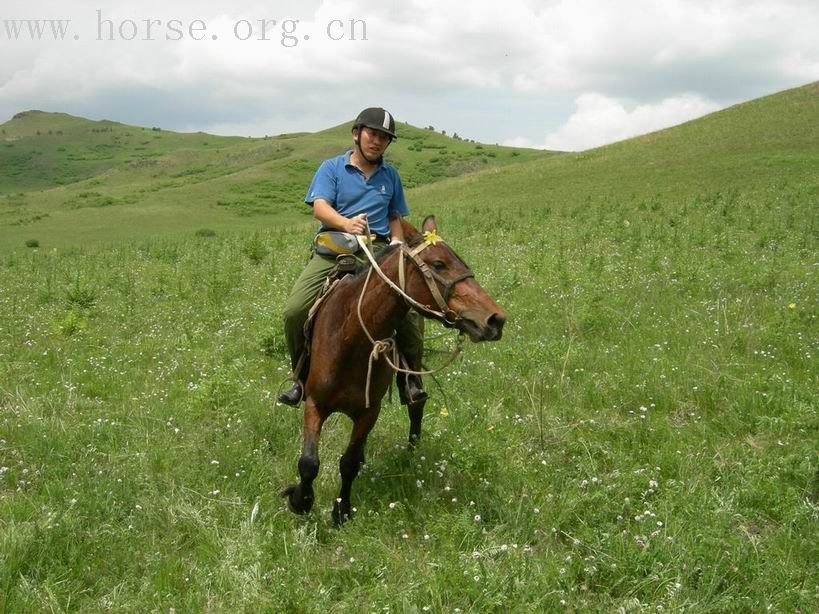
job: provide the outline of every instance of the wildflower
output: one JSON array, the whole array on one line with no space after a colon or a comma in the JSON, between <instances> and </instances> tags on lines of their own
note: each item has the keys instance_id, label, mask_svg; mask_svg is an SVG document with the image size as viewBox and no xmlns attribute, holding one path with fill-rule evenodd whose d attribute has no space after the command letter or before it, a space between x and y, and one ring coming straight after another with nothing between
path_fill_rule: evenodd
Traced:
<instances>
[{"instance_id":1,"label":"wildflower","mask_svg":"<svg viewBox=\"0 0 819 614\"><path fill-rule=\"evenodd\" d=\"M477 523L481 522L481 516L477 514L474 517L473 521Z\"/></svg>"},{"instance_id":2,"label":"wildflower","mask_svg":"<svg viewBox=\"0 0 819 614\"><path fill-rule=\"evenodd\" d=\"M423 237L425 242L430 243L428 244L436 245L438 241L442 241L442 238L434 231L425 231Z\"/></svg>"},{"instance_id":3,"label":"wildflower","mask_svg":"<svg viewBox=\"0 0 819 614\"><path fill-rule=\"evenodd\" d=\"M388 507L391 509L394 509L396 507L396 503L394 502L390 502Z\"/></svg>"},{"instance_id":4,"label":"wildflower","mask_svg":"<svg viewBox=\"0 0 819 614\"><path fill-rule=\"evenodd\" d=\"M446 407L442 407L440 410L439 415L443 417L445 417L449 416L449 413L447 408Z\"/></svg>"},{"instance_id":5,"label":"wildflower","mask_svg":"<svg viewBox=\"0 0 819 614\"><path fill-rule=\"evenodd\" d=\"M790 303L788 306L788 308L793 310L794 309L796 308L796 304L794 303Z\"/></svg>"}]
</instances>

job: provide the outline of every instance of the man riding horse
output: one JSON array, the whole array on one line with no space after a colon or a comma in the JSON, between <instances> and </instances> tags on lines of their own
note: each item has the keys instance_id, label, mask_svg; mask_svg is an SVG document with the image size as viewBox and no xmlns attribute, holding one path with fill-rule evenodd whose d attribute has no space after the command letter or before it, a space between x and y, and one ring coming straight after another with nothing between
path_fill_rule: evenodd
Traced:
<instances>
[{"instance_id":1,"label":"man riding horse","mask_svg":"<svg viewBox=\"0 0 819 614\"><path fill-rule=\"evenodd\" d=\"M377 254L390 244L404 240L401 218L409 213L398 171L383 160L383 154L396 135L394 117L382 108L367 108L360 113L352 127L353 149L321 163L309 187L304 201L313 207L313 215L322 223L319 231L336 230L355 235L364 235L368 230L373 234L372 247ZM295 380L291 388L277 397L281 403L296 406L301 403L310 360L301 358L306 346L304 327L311 306L324 285L327 277L336 265L335 258L321 253L314 248L311 259L293 286L284 308L284 329ZM420 370L423 350L423 320L412 310L397 328L397 343L409 370ZM427 397L419 376L398 374L397 379L400 401L407 405L423 402Z\"/></svg>"}]
</instances>

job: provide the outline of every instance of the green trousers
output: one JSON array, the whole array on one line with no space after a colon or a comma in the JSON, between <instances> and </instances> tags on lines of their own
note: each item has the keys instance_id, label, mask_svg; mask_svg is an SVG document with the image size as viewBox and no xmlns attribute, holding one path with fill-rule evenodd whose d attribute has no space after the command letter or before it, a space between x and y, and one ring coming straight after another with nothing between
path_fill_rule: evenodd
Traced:
<instances>
[{"instance_id":1,"label":"green trousers","mask_svg":"<svg viewBox=\"0 0 819 614\"><path fill-rule=\"evenodd\" d=\"M284 330L287 344L291 359L291 366L295 369L297 363L305 346L304 327L310 308L321 290L328 275L335 265L334 258L322 256L314 253L294 285L284 307ZM423 350L423 318L411 309L407 316L401 323L396 331L398 348L413 369L420 369ZM373 251L376 255L387 246L386 242L377 241L373 243ZM362 262L366 257L361 253L358 257Z\"/></svg>"}]
</instances>

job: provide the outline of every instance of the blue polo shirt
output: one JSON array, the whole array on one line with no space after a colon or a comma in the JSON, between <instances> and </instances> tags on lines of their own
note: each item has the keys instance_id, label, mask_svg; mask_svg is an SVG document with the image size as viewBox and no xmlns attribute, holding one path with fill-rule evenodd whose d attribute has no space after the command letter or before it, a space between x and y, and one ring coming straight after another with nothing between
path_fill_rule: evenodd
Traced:
<instances>
[{"instance_id":1,"label":"blue polo shirt","mask_svg":"<svg viewBox=\"0 0 819 614\"><path fill-rule=\"evenodd\" d=\"M366 212L371 231L382 236L389 236L389 217L395 215L405 216L409 214L400 177L397 170L391 165L382 161L367 180L363 173L351 163L350 158L352 151L324 161L317 170L308 189L305 202L311 206L315 200L320 198L329 201L336 211L345 217L350 218Z\"/></svg>"}]
</instances>

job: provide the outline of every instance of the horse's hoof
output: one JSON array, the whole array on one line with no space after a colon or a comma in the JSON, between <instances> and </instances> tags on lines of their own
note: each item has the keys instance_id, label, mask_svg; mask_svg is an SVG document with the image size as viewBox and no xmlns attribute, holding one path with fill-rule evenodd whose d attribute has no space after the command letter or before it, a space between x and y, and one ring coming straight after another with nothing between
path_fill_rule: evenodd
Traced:
<instances>
[{"instance_id":1,"label":"horse's hoof","mask_svg":"<svg viewBox=\"0 0 819 614\"><path fill-rule=\"evenodd\" d=\"M420 438L420 435L411 434L408 439L407 450L411 452L415 451L417 447L418 442Z\"/></svg>"},{"instance_id":2,"label":"horse's hoof","mask_svg":"<svg viewBox=\"0 0 819 614\"><path fill-rule=\"evenodd\" d=\"M334 504L332 512L332 516L335 526L339 527L352 518L352 510L349 502L343 501L339 502L338 499Z\"/></svg>"},{"instance_id":3,"label":"horse's hoof","mask_svg":"<svg viewBox=\"0 0 819 614\"><path fill-rule=\"evenodd\" d=\"M287 498L290 511L297 514L302 515L307 514L313 506L313 497L312 492L305 496L303 493L300 485L290 485L281 491L280 496Z\"/></svg>"}]
</instances>

